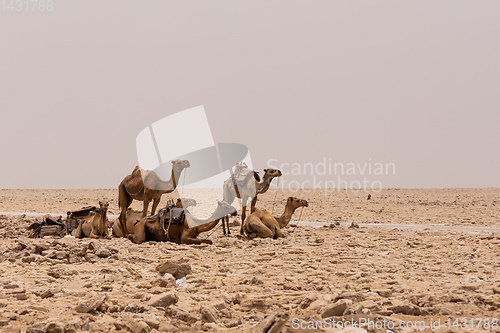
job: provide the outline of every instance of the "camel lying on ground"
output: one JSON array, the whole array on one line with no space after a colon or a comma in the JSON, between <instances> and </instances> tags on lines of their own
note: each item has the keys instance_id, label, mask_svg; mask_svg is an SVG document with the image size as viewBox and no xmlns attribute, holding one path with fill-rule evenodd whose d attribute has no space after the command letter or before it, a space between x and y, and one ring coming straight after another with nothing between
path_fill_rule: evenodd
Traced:
<instances>
[{"instance_id":1,"label":"camel lying on ground","mask_svg":"<svg viewBox=\"0 0 500 333\"><path fill-rule=\"evenodd\" d=\"M188 160L174 160L172 163L172 172L171 177L168 181L164 181L153 171L143 170L137 165L130 175L127 175L119 185L119 206L121 211L119 219L120 226L124 234L129 233L126 229L126 212L133 200L143 201L143 208L142 217L147 216L149 203L153 201L150 215L154 215L161 198L164 193L170 193L174 191L178 184L182 170L191 166Z\"/></svg>"},{"instance_id":2,"label":"camel lying on ground","mask_svg":"<svg viewBox=\"0 0 500 333\"><path fill-rule=\"evenodd\" d=\"M254 213L248 216L245 220L242 227L247 236L251 239L256 237L267 238L273 238L275 239L284 237L281 229L286 227L290 221L295 210L300 207L308 207L308 201L292 197L288 197L284 213L278 217L274 217L266 210L255 209Z\"/></svg>"},{"instance_id":3,"label":"camel lying on ground","mask_svg":"<svg viewBox=\"0 0 500 333\"><path fill-rule=\"evenodd\" d=\"M179 244L202 244L200 243L212 244L212 241L208 239L197 239L199 234L213 229L218 223L222 216L230 215L237 210L226 202L218 202L218 206L212 216L204 220L194 218L190 213L186 211L182 223L169 223L167 218L162 222L160 216L152 216L141 220L134 225L134 234L128 235L129 239L138 244L148 241L170 241ZM194 227L189 227L191 225Z\"/></svg>"},{"instance_id":4,"label":"camel lying on ground","mask_svg":"<svg viewBox=\"0 0 500 333\"><path fill-rule=\"evenodd\" d=\"M108 201L100 201L99 203L100 207L99 212L91 212L78 226L73 233L74 238L82 238L86 237L93 238L108 237L107 212L109 205Z\"/></svg>"},{"instance_id":5,"label":"camel lying on ground","mask_svg":"<svg viewBox=\"0 0 500 333\"><path fill-rule=\"evenodd\" d=\"M251 213L254 212L258 194L265 193L269 188L272 180L276 177L280 177L282 174L280 170L274 169L264 169L265 174L264 174L262 182L259 182L260 179L257 173L254 172L254 177L247 177L245 184L242 186L237 186L234 182L234 178L232 176L224 182L223 189L223 200L231 204L236 197L242 200L242 225L246 218L246 210L247 200L251 200ZM229 225L229 217L226 217L223 221L223 231L226 235L226 225L227 227L227 234L230 234ZM240 228L240 234L243 234L243 227Z\"/></svg>"},{"instance_id":6,"label":"camel lying on ground","mask_svg":"<svg viewBox=\"0 0 500 333\"><path fill-rule=\"evenodd\" d=\"M136 223L143 218L142 216L142 212L129 208L126 214L126 224L127 230L133 231ZM178 208L182 208L186 209L192 206L196 206L196 200L187 198L178 198L175 207ZM124 237L123 233L120 227L119 219L116 219L112 226L113 236L120 237ZM147 215L150 216L150 214Z\"/></svg>"}]
</instances>

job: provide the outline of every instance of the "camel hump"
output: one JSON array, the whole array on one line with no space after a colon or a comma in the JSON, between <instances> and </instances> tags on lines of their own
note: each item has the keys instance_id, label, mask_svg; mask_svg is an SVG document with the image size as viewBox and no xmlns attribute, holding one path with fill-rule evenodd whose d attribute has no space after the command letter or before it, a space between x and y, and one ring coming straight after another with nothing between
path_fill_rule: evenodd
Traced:
<instances>
[{"instance_id":1,"label":"camel hump","mask_svg":"<svg viewBox=\"0 0 500 333\"><path fill-rule=\"evenodd\" d=\"M237 186L244 186L246 183L249 177L253 175L255 178L255 171L252 170L247 168L244 168L238 171L233 174L234 180Z\"/></svg>"},{"instance_id":2,"label":"camel hump","mask_svg":"<svg viewBox=\"0 0 500 333\"><path fill-rule=\"evenodd\" d=\"M140 176L141 174L141 168L138 166L136 166L132 172L131 175L134 176Z\"/></svg>"}]
</instances>

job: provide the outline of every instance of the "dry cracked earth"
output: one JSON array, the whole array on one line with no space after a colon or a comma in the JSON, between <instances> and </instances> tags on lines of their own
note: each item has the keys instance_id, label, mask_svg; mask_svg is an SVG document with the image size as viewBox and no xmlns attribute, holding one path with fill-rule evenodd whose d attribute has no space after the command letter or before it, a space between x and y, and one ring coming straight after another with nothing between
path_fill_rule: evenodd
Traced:
<instances>
[{"instance_id":1,"label":"dry cracked earth","mask_svg":"<svg viewBox=\"0 0 500 333\"><path fill-rule=\"evenodd\" d=\"M392 323L391 332L500 331L494 320L500 320L500 234L422 231L339 226L333 222L370 221L370 216L384 222L430 223L441 219L453 224L498 226L498 210L499 190L450 190L446 191L386 190L367 203L365 194L353 193L330 197L319 194L293 194L309 200L310 206L304 210L302 218L311 221L332 221L331 225L319 228L303 226L285 228L285 239L247 239L237 236L239 227L232 226L232 237L225 237L218 228L212 236L213 245L182 245L152 242L136 245L125 239L28 238L26 228L35 218L27 216L0 215L0 332L199 332L337 332L327 324L333 322L349 329L341 332L388 332L388 327L380 327L381 323ZM37 192L0 190L0 206L3 211L21 211L23 202L30 202L32 211L64 211L95 203L102 197L112 198L116 191L45 191L43 195L32 195ZM258 203L265 207L271 206L275 194L268 194ZM361 327L350 328L347 323L359 323ZM410 327L414 323L424 323L426 327ZM280 193L280 207L287 193ZM430 328L430 323L437 321L442 325ZM481 324L470 319L483 318ZM467 318L466 326L460 321Z\"/></svg>"}]
</instances>

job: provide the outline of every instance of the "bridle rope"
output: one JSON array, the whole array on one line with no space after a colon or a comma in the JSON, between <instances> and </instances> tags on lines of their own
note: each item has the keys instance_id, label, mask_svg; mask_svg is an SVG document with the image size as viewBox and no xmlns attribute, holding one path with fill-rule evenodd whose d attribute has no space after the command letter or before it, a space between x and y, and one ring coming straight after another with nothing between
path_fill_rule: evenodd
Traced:
<instances>
[{"instance_id":1,"label":"bridle rope","mask_svg":"<svg viewBox=\"0 0 500 333\"><path fill-rule=\"evenodd\" d=\"M295 229L301 220L301 218L304 206L303 205L300 213L299 218L294 227L294 231Z\"/></svg>"},{"instance_id":2,"label":"bridle rope","mask_svg":"<svg viewBox=\"0 0 500 333\"><path fill-rule=\"evenodd\" d=\"M277 189L276 190L274 199L272 208L272 212L271 215L275 214L274 213L274 209L277 196L278 190L279 192L279 187L280 177L278 177L277 185Z\"/></svg>"}]
</instances>

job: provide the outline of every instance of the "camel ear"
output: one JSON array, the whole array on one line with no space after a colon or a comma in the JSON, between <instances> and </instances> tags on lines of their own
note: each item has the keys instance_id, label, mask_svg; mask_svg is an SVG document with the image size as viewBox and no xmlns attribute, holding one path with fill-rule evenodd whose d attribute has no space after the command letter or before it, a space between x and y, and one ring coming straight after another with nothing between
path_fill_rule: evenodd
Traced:
<instances>
[{"instance_id":1,"label":"camel ear","mask_svg":"<svg viewBox=\"0 0 500 333\"><path fill-rule=\"evenodd\" d=\"M99 205L102 205L102 203L103 202L99 201Z\"/></svg>"},{"instance_id":2,"label":"camel ear","mask_svg":"<svg viewBox=\"0 0 500 333\"><path fill-rule=\"evenodd\" d=\"M293 197L289 197L288 199L289 201L293 201Z\"/></svg>"},{"instance_id":3,"label":"camel ear","mask_svg":"<svg viewBox=\"0 0 500 333\"><path fill-rule=\"evenodd\" d=\"M264 169L264 173L265 171L267 174L268 170L269 169Z\"/></svg>"}]
</instances>

